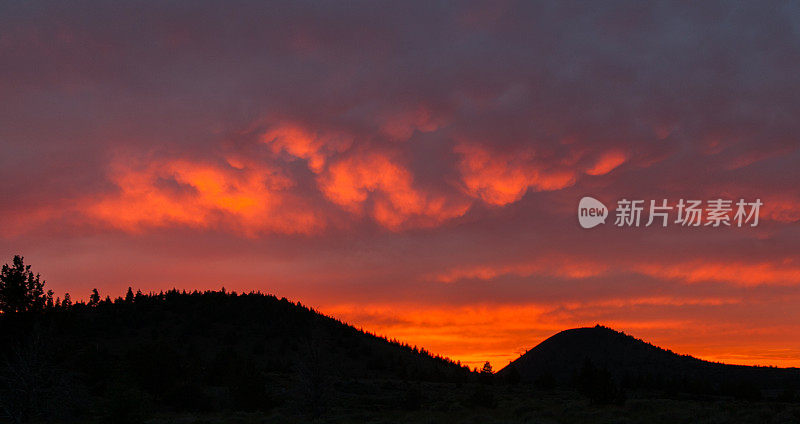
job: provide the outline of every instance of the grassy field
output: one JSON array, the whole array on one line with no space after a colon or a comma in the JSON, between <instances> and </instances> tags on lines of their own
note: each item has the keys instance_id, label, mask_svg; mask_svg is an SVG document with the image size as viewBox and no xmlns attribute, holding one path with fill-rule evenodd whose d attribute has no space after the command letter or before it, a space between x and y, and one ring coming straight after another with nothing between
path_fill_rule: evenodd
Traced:
<instances>
[{"instance_id":1,"label":"grassy field","mask_svg":"<svg viewBox=\"0 0 800 424\"><path fill-rule=\"evenodd\" d=\"M152 424L273 423L422 423L426 424L557 423L651 423L800 423L800 403L768 401L740 401L723 398L700 400L673 398L662 398L653 393L630 393L621 404L607 405L597 404L571 390L540 390L526 386L420 383L362 381L345 383L334 383L318 415L310 414L303 405L291 404L266 412L250 413L236 413L164 415L145 421Z\"/></svg>"}]
</instances>

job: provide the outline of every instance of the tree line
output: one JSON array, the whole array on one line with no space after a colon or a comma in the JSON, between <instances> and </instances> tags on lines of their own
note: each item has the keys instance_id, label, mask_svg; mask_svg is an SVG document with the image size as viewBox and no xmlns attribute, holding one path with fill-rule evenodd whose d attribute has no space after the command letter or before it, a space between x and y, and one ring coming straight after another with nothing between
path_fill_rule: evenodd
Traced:
<instances>
[{"instance_id":1,"label":"tree line","mask_svg":"<svg viewBox=\"0 0 800 424\"><path fill-rule=\"evenodd\" d=\"M31 265L25 265L23 256L15 255L11 263L3 265L0 274L0 314L9 314L35 312L50 309L66 309L76 305L94 307L104 304L131 303L146 296L139 290L134 293L132 287L128 287L125 297L118 297L112 300L110 296L102 298L97 288L92 289L87 302L79 301L74 303L69 292L65 293L63 298L55 297L53 290L45 290L46 281L42 279L40 274L31 272Z\"/></svg>"}]
</instances>

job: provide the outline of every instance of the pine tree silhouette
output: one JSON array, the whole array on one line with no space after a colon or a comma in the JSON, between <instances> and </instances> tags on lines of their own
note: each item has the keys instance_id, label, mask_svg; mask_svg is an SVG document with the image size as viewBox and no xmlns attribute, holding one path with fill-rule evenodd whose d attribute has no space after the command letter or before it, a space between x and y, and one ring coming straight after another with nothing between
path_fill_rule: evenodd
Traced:
<instances>
[{"instance_id":1,"label":"pine tree silhouette","mask_svg":"<svg viewBox=\"0 0 800 424\"><path fill-rule=\"evenodd\" d=\"M53 290L48 290L46 297L46 301L45 306L48 309L53 309L55 305L54 304L53 294L54 294Z\"/></svg>"},{"instance_id":2,"label":"pine tree silhouette","mask_svg":"<svg viewBox=\"0 0 800 424\"><path fill-rule=\"evenodd\" d=\"M0 312L7 313L23 312L43 309L48 301L44 291L44 286L45 282L40 280L40 274L34 275L30 270L30 265L25 265L22 256L15 255L11 265L4 264L0 273Z\"/></svg>"},{"instance_id":3,"label":"pine tree silhouette","mask_svg":"<svg viewBox=\"0 0 800 424\"><path fill-rule=\"evenodd\" d=\"M97 288L94 288L91 295L90 296L88 306L93 307L95 307L99 305L101 299Z\"/></svg>"}]
</instances>

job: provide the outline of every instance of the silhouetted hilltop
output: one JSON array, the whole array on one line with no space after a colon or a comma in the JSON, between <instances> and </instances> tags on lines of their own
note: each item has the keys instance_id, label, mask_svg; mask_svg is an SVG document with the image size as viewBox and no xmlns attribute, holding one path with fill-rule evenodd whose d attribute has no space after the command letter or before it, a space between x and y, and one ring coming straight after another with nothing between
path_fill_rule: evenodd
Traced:
<instances>
[{"instance_id":1,"label":"silhouetted hilltop","mask_svg":"<svg viewBox=\"0 0 800 424\"><path fill-rule=\"evenodd\" d=\"M607 375L617 385L627 388L663 389L678 392L731 395L746 397L757 397L762 394L776 396L783 391L800 389L800 370L730 365L705 361L686 355L680 355L609 328L598 325L592 328L578 328L563 331L545 340L498 372L502 376L527 382L563 385L580 385L587 373Z\"/></svg>"},{"instance_id":2,"label":"silhouetted hilltop","mask_svg":"<svg viewBox=\"0 0 800 424\"><path fill-rule=\"evenodd\" d=\"M211 291L190 293L170 291L151 295L139 294L122 299L52 306L37 312L0 315L0 365L7 361L8 369L0 371L0 377L9 381L9 393L36 390L41 398L60 399L105 411L107 417L124 422L128 414L125 408L143 408L148 411L268 410L281 405L300 405L299 409L313 412L324 405L325 396L333 390L341 392L349 384L364 379L375 381L464 382L474 377L467 367L419 349L364 332L297 303L258 293L242 294ZM24 387L28 380L39 382L37 387ZM32 409L44 408L38 398ZM31 401L19 399L21 405ZM20 376L18 370L30 374Z\"/></svg>"},{"instance_id":3,"label":"silhouetted hilltop","mask_svg":"<svg viewBox=\"0 0 800 424\"><path fill-rule=\"evenodd\" d=\"M548 339L504 369L499 379L488 373L473 373L462 365L409 346L366 333L302 305L268 295L213 292L135 294L130 290L125 298L101 300L95 291L88 303L46 302L38 309L0 315L0 422L104 423L269 422L528 422L540 420L573 423L613 421L624 415L631 422L724 422L728 421L762 423L765 416L776 416L775 422L790 422L800 414L797 396L790 391L797 388L798 370L727 366L678 355L604 327L567 330ZM636 402L625 402L627 388L639 388ZM757 399L764 394L773 402L740 402L731 397ZM539 390L548 380L565 390ZM602 403L616 403L614 408L595 408Z\"/></svg>"}]
</instances>

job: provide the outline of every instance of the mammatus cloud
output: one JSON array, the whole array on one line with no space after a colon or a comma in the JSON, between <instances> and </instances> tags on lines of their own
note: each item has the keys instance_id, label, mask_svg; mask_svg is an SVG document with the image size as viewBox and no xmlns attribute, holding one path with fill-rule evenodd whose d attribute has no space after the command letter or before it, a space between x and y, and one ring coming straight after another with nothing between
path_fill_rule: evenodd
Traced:
<instances>
[{"instance_id":1,"label":"mammatus cloud","mask_svg":"<svg viewBox=\"0 0 800 424\"><path fill-rule=\"evenodd\" d=\"M309 169L313 172L318 174L324 170L328 158L331 154L346 150L353 144L353 140L345 134L318 134L305 129L300 125L288 123L280 124L267 131L261 136L261 140L268 145L275 154L285 153L293 157L305 160Z\"/></svg>"},{"instance_id":2,"label":"mammatus cloud","mask_svg":"<svg viewBox=\"0 0 800 424\"><path fill-rule=\"evenodd\" d=\"M462 182L469 194L492 205L501 206L520 200L528 190L539 191L558 190L574 184L576 179L575 170L557 163L548 163L546 158L538 158L535 149L525 148L512 152L494 151L489 147L478 144L460 144L454 149L460 156L458 167L461 173Z\"/></svg>"},{"instance_id":3,"label":"mammatus cloud","mask_svg":"<svg viewBox=\"0 0 800 424\"><path fill-rule=\"evenodd\" d=\"M426 192L415 187L413 176L409 170L394 160L388 155L373 152L366 154L357 154L337 161L331 165L319 179L320 188L326 198L348 211L358 215L365 213L381 225L391 230L398 230L406 226L418 227L435 226L452 218L462 216L470 206L470 201L456 197L452 199L446 195Z\"/></svg>"}]
</instances>

